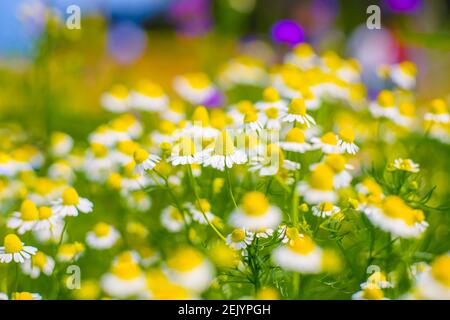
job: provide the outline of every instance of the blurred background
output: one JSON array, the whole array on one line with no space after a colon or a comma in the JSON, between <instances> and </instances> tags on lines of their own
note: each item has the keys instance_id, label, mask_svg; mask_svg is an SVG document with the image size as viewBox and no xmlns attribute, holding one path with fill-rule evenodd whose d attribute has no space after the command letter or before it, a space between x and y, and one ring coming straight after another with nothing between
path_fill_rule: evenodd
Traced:
<instances>
[{"instance_id":1,"label":"blurred background","mask_svg":"<svg viewBox=\"0 0 450 320\"><path fill-rule=\"evenodd\" d=\"M223 62L238 54L247 54L263 60L267 65L276 63L289 48L300 42L310 42L318 52L334 50L344 57L353 56L360 61L369 94L376 94L380 87L375 71L379 64L396 62L407 59L414 61L419 68L418 96L424 99L449 95L450 76L444 71L450 69L450 2L442 0L429 1L419 0L346 1L331 0L56 0L18 0L14 1L0 1L0 101L1 121L17 120L28 113L30 130L39 130L37 123L45 123L53 130L62 130L83 137L96 124L104 120L104 112L99 105L99 96L114 83L133 85L143 77L157 82L170 92L172 79L175 75L193 71L203 71L213 76ZM367 7L375 2L380 6L382 29L370 30L366 27ZM81 8L81 29L70 30L66 27L67 9L72 4ZM82 118L84 125L80 127L76 119ZM93 117L78 116L89 112Z\"/></svg>"}]
</instances>

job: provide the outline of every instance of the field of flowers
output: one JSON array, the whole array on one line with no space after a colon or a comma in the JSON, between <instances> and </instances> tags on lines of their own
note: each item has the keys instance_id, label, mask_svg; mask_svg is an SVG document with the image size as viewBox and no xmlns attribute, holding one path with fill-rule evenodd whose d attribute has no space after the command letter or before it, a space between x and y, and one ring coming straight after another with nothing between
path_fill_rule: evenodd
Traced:
<instances>
[{"instance_id":1,"label":"field of flowers","mask_svg":"<svg viewBox=\"0 0 450 320\"><path fill-rule=\"evenodd\" d=\"M421 72L411 60L376 68L385 86L371 97L361 79L361 63L330 50L318 50L306 43L297 44L282 54L279 62L270 64L248 54L232 55L225 40L216 67L172 76L153 74L147 77L130 65L116 69L107 62L99 62L89 79L80 71L99 56L80 55L81 50L97 52L96 35L79 42L79 31L60 30L50 21L34 63L18 76L1 69L0 176L0 299L409 299L450 299L450 191L449 184L450 134L449 95L424 99L416 94L416 75ZM81 46L77 51L52 51L56 43L69 45L72 41ZM155 56L154 61L177 63L177 57L168 52L164 61ZM70 107L80 101L92 103L77 110ZM203 53L213 55L215 43ZM180 58L179 63L189 64L190 58ZM145 76L129 77L138 71ZM192 49L197 44L181 43Z\"/></svg>"}]
</instances>

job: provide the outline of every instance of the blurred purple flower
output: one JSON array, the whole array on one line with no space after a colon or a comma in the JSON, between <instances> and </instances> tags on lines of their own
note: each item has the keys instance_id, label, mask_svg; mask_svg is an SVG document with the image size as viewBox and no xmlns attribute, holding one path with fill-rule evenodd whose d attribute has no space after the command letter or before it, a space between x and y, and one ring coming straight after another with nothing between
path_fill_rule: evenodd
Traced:
<instances>
[{"instance_id":1,"label":"blurred purple flower","mask_svg":"<svg viewBox=\"0 0 450 320\"><path fill-rule=\"evenodd\" d=\"M192 36L196 36L204 34L209 31L212 25L212 19L210 15L209 0L179 0L172 4L169 9L169 17L174 23L176 25L177 31L185 35Z\"/></svg>"},{"instance_id":2,"label":"blurred purple flower","mask_svg":"<svg viewBox=\"0 0 450 320\"><path fill-rule=\"evenodd\" d=\"M414 12L418 10L422 5L422 0L385 0L385 2L390 10L394 11L395 12Z\"/></svg>"},{"instance_id":3,"label":"blurred purple flower","mask_svg":"<svg viewBox=\"0 0 450 320\"><path fill-rule=\"evenodd\" d=\"M301 42L303 42L305 37L303 29L295 21L289 20L281 20L273 25L272 30L272 37L275 42L289 44L287 45L293 46Z\"/></svg>"},{"instance_id":4,"label":"blurred purple flower","mask_svg":"<svg viewBox=\"0 0 450 320\"><path fill-rule=\"evenodd\" d=\"M213 108L222 106L225 100L223 93L218 90L217 89L213 95L212 95L205 101L202 103L208 108Z\"/></svg>"},{"instance_id":5,"label":"blurred purple flower","mask_svg":"<svg viewBox=\"0 0 450 320\"><path fill-rule=\"evenodd\" d=\"M139 58L145 49L147 44L147 40L145 32L137 25L131 22L125 21L126 22L121 22L111 27L108 34L108 49L111 56L118 62L122 64L129 64Z\"/></svg>"}]
</instances>

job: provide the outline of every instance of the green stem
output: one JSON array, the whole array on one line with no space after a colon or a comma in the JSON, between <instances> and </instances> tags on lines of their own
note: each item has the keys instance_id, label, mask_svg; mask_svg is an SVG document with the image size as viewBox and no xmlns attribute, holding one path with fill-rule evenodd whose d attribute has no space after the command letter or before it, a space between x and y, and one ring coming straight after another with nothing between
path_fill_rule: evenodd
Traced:
<instances>
[{"instance_id":1,"label":"green stem","mask_svg":"<svg viewBox=\"0 0 450 320\"><path fill-rule=\"evenodd\" d=\"M293 297L294 299L299 297L300 295L300 273L295 272L293 275Z\"/></svg>"},{"instance_id":2,"label":"green stem","mask_svg":"<svg viewBox=\"0 0 450 320\"><path fill-rule=\"evenodd\" d=\"M235 199L232 188L231 180L229 170L226 165L225 168L226 176L228 187L229 193L233 203L236 209L238 206Z\"/></svg>"}]
</instances>

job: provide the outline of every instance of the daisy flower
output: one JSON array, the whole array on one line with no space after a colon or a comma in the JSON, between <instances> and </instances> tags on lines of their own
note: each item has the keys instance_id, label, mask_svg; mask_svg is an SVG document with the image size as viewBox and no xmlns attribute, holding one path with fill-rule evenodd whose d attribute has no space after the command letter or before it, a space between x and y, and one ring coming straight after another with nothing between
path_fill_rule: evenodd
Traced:
<instances>
[{"instance_id":1,"label":"daisy flower","mask_svg":"<svg viewBox=\"0 0 450 320\"><path fill-rule=\"evenodd\" d=\"M390 71L390 75L393 82L400 87L407 90L411 90L415 88L416 82L416 78L417 70L416 66L413 62L409 61L404 61L400 63L391 67Z\"/></svg>"},{"instance_id":2,"label":"daisy flower","mask_svg":"<svg viewBox=\"0 0 450 320\"><path fill-rule=\"evenodd\" d=\"M223 131L221 135L215 140L214 147L209 149L205 150L202 157L202 163L205 167L210 166L221 171L225 170L225 166L232 169L233 165L237 165L242 164L247 162L247 156L244 152L240 150L235 148L234 143L232 139L226 131Z\"/></svg>"},{"instance_id":3,"label":"daisy flower","mask_svg":"<svg viewBox=\"0 0 450 320\"><path fill-rule=\"evenodd\" d=\"M130 102L129 103L133 108L144 111L160 112L166 109L168 105L169 101L168 97L160 86L150 81L142 80L138 84L134 90L131 90L129 98Z\"/></svg>"},{"instance_id":4,"label":"daisy flower","mask_svg":"<svg viewBox=\"0 0 450 320\"><path fill-rule=\"evenodd\" d=\"M11 295L11 300L42 300L42 299L41 295L37 293L25 292L13 292Z\"/></svg>"},{"instance_id":5,"label":"daisy flower","mask_svg":"<svg viewBox=\"0 0 450 320\"><path fill-rule=\"evenodd\" d=\"M371 222L383 230L389 232L394 236L405 238L417 238L424 232L428 225L425 219L423 212L420 210L411 208L398 196L391 195L385 197L379 205L374 205L376 204L366 206L363 210Z\"/></svg>"},{"instance_id":6,"label":"daisy flower","mask_svg":"<svg viewBox=\"0 0 450 320\"><path fill-rule=\"evenodd\" d=\"M146 285L145 276L133 256L127 253L125 253L118 256L115 260L110 271L101 277L100 282L102 288L109 296L116 298L123 299L131 297L135 297L143 293L146 289Z\"/></svg>"},{"instance_id":7,"label":"daisy flower","mask_svg":"<svg viewBox=\"0 0 450 320\"><path fill-rule=\"evenodd\" d=\"M182 133L186 135L190 136L194 138L200 138L208 140L217 137L221 133L217 129L212 127L210 123L210 119L209 114L207 110L204 106L200 105L194 109L191 119L191 122L188 122L185 128L182 129Z\"/></svg>"},{"instance_id":8,"label":"daisy flower","mask_svg":"<svg viewBox=\"0 0 450 320\"><path fill-rule=\"evenodd\" d=\"M300 128L294 127L287 132L285 140L286 141L280 142L280 146L283 150L290 151L298 153L304 153L307 151L311 150L311 146L309 143L305 142L305 137L302 130Z\"/></svg>"},{"instance_id":9,"label":"daisy flower","mask_svg":"<svg viewBox=\"0 0 450 320\"><path fill-rule=\"evenodd\" d=\"M161 224L170 232L178 232L182 230L184 226L184 222L183 215L176 207L170 206L169 206L162 211L160 219L161 220ZM185 219L188 219L187 215Z\"/></svg>"},{"instance_id":10,"label":"daisy flower","mask_svg":"<svg viewBox=\"0 0 450 320\"><path fill-rule=\"evenodd\" d=\"M282 268L291 271L303 273L320 273L323 269L323 253L321 248L317 246L311 238L307 235L299 234L293 239L289 241L287 245L284 245L276 249L272 253L272 258L274 262Z\"/></svg>"},{"instance_id":11,"label":"daisy flower","mask_svg":"<svg viewBox=\"0 0 450 320\"><path fill-rule=\"evenodd\" d=\"M71 183L75 178L75 173L70 164L67 160L57 160L57 161L51 164L48 168L48 177L56 181L58 181L66 183Z\"/></svg>"},{"instance_id":12,"label":"daisy flower","mask_svg":"<svg viewBox=\"0 0 450 320\"><path fill-rule=\"evenodd\" d=\"M90 213L93 209L93 203L87 199L80 197L75 189L70 187L63 191L61 199L54 201L53 205L52 210L54 214L59 215L63 217L68 216L78 216L79 212L86 213Z\"/></svg>"},{"instance_id":13,"label":"daisy flower","mask_svg":"<svg viewBox=\"0 0 450 320\"><path fill-rule=\"evenodd\" d=\"M431 101L430 111L426 113L425 112L424 119L427 121L438 123L446 124L450 122L450 116L448 112L446 102L442 99L435 99Z\"/></svg>"},{"instance_id":14,"label":"daisy flower","mask_svg":"<svg viewBox=\"0 0 450 320\"><path fill-rule=\"evenodd\" d=\"M133 157L136 164L135 169L134 169L137 174L142 175L145 171L150 170L152 170L161 159L159 156L155 155L149 154L145 149L139 148L134 153Z\"/></svg>"},{"instance_id":15,"label":"daisy flower","mask_svg":"<svg viewBox=\"0 0 450 320\"><path fill-rule=\"evenodd\" d=\"M86 235L86 243L89 247L100 250L108 249L114 246L120 238L119 232L112 226L103 222L99 222L94 226L93 231L89 231Z\"/></svg>"},{"instance_id":16,"label":"daisy flower","mask_svg":"<svg viewBox=\"0 0 450 320\"><path fill-rule=\"evenodd\" d=\"M398 114L392 119L396 124L407 128L411 127L416 119L416 112L414 104L409 102L401 102L398 109Z\"/></svg>"},{"instance_id":17,"label":"daisy flower","mask_svg":"<svg viewBox=\"0 0 450 320\"><path fill-rule=\"evenodd\" d=\"M391 119L395 119L398 113L396 106L396 100L393 92L386 90L382 90L378 95L376 102L372 102L369 107L370 111L375 118L385 117Z\"/></svg>"},{"instance_id":18,"label":"daisy flower","mask_svg":"<svg viewBox=\"0 0 450 320\"><path fill-rule=\"evenodd\" d=\"M254 238L254 234L252 232L237 228L232 231L226 238L226 243L232 248L236 250L239 250L244 249L249 245L251 244Z\"/></svg>"},{"instance_id":19,"label":"daisy flower","mask_svg":"<svg viewBox=\"0 0 450 320\"><path fill-rule=\"evenodd\" d=\"M127 206L141 212L145 212L145 211L149 210L152 204L152 200L151 198L145 191L141 190L137 190L129 193L126 196L126 200Z\"/></svg>"},{"instance_id":20,"label":"daisy flower","mask_svg":"<svg viewBox=\"0 0 450 320\"><path fill-rule=\"evenodd\" d=\"M434 260L431 264L431 268L419 274L416 282L415 289L421 299L444 300L450 300L450 253L446 253L434 259Z\"/></svg>"},{"instance_id":21,"label":"daisy flower","mask_svg":"<svg viewBox=\"0 0 450 320\"><path fill-rule=\"evenodd\" d=\"M286 160L283 151L279 145L275 144L269 144L265 149L264 154L255 156L250 162L250 167L249 171L253 172L257 172L261 176L272 176L277 174L281 169L290 170L297 170L301 167L299 163L288 160Z\"/></svg>"},{"instance_id":22,"label":"daisy flower","mask_svg":"<svg viewBox=\"0 0 450 320\"><path fill-rule=\"evenodd\" d=\"M407 172L416 173L420 171L420 167L419 164L414 163L411 159L407 159L397 158L399 159L395 159L393 163L391 164L389 169L392 170L406 171Z\"/></svg>"},{"instance_id":23,"label":"daisy flower","mask_svg":"<svg viewBox=\"0 0 450 320\"><path fill-rule=\"evenodd\" d=\"M311 142L313 143L313 149L321 149L324 153L328 154L337 153L342 153L342 149L339 147L339 143L338 136L333 132L329 132L325 134L320 138L315 137L311 138Z\"/></svg>"},{"instance_id":24,"label":"daisy flower","mask_svg":"<svg viewBox=\"0 0 450 320\"><path fill-rule=\"evenodd\" d=\"M201 161L201 152L197 152L196 148L197 149L193 139L187 136L182 136L179 140L177 144L172 148L172 155L166 160L174 166L198 163L202 162Z\"/></svg>"},{"instance_id":25,"label":"daisy flower","mask_svg":"<svg viewBox=\"0 0 450 320\"><path fill-rule=\"evenodd\" d=\"M352 295L352 299L355 300L387 300L384 295L383 291L379 287L375 286L368 286L363 288L359 291Z\"/></svg>"},{"instance_id":26,"label":"daisy flower","mask_svg":"<svg viewBox=\"0 0 450 320\"><path fill-rule=\"evenodd\" d=\"M284 61L285 63L294 65L300 69L305 70L310 68L317 64L318 58L314 51L310 45L305 43L301 43L294 48L293 51L287 54Z\"/></svg>"},{"instance_id":27,"label":"daisy flower","mask_svg":"<svg viewBox=\"0 0 450 320\"><path fill-rule=\"evenodd\" d=\"M366 282L365 282L361 284L361 288L371 287L374 288L382 288L382 289L394 287L394 285L389 281L388 281L386 276L384 272L378 271L374 271L369 277Z\"/></svg>"},{"instance_id":28,"label":"daisy flower","mask_svg":"<svg viewBox=\"0 0 450 320\"><path fill-rule=\"evenodd\" d=\"M316 124L314 119L306 113L307 109L304 99L300 98L296 98L292 99L287 112L283 117L282 115L281 121L291 123L297 123L304 124L308 127Z\"/></svg>"},{"instance_id":29,"label":"daisy flower","mask_svg":"<svg viewBox=\"0 0 450 320\"><path fill-rule=\"evenodd\" d=\"M29 246L25 246L24 244L18 236L14 234L7 234L4 239L4 245L0 249L0 263L9 263L13 261L17 263L23 263L27 260L31 258L32 255L36 254L37 250L35 247Z\"/></svg>"},{"instance_id":30,"label":"daisy flower","mask_svg":"<svg viewBox=\"0 0 450 320\"><path fill-rule=\"evenodd\" d=\"M312 207L312 211L313 215L324 218L331 216L340 212L341 211L339 207L334 205L330 202L324 202L320 204Z\"/></svg>"},{"instance_id":31,"label":"daisy flower","mask_svg":"<svg viewBox=\"0 0 450 320\"><path fill-rule=\"evenodd\" d=\"M111 154L107 146L101 143L93 142L95 143L91 143L90 148L87 150L83 167L86 176L89 180L94 181L101 182L105 180L114 170L115 166L113 159L115 158L113 154Z\"/></svg>"},{"instance_id":32,"label":"daisy flower","mask_svg":"<svg viewBox=\"0 0 450 320\"><path fill-rule=\"evenodd\" d=\"M169 279L175 283L195 292L200 293L209 287L214 275L214 271L211 264L201 253L194 249L189 247L184 247L176 250L171 255L167 261L167 269L166 271Z\"/></svg>"},{"instance_id":33,"label":"daisy flower","mask_svg":"<svg viewBox=\"0 0 450 320\"><path fill-rule=\"evenodd\" d=\"M109 92L102 94L101 99L101 104L103 108L111 112L116 113L120 113L124 112L128 110L128 106L129 96L128 90L125 86L121 85L114 85Z\"/></svg>"},{"instance_id":34,"label":"daisy flower","mask_svg":"<svg viewBox=\"0 0 450 320\"><path fill-rule=\"evenodd\" d=\"M22 265L22 269L23 273L28 275L32 278L35 279L40 276L41 272L48 276L51 276L53 272L55 266L55 262L53 258L44 254L42 251L37 251L35 255L31 257L31 259L25 261Z\"/></svg>"},{"instance_id":35,"label":"daisy flower","mask_svg":"<svg viewBox=\"0 0 450 320\"><path fill-rule=\"evenodd\" d=\"M243 121L243 126L242 128L245 133L257 133L263 129L263 126L260 121L259 121L257 112L253 111L250 111L245 114Z\"/></svg>"},{"instance_id":36,"label":"daisy flower","mask_svg":"<svg viewBox=\"0 0 450 320\"><path fill-rule=\"evenodd\" d=\"M229 218L230 224L234 227L248 230L254 232L259 232L266 229L275 229L281 221L282 216L281 211L278 207L270 205L268 200L263 193L257 191L253 191L245 194L242 199L240 206L232 212Z\"/></svg>"},{"instance_id":37,"label":"daisy flower","mask_svg":"<svg viewBox=\"0 0 450 320\"><path fill-rule=\"evenodd\" d=\"M59 262L74 262L78 260L84 253L85 251L85 247L82 243L76 242L72 243L65 243L61 245L58 249L57 255L56 257Z\"/></svg>"},{"instance_id":38,"label":"daisy flower","mask_svg":"<svg viewBox=\"0 0 450 320\"><path fill-rule=\"evenodd\" d=\"M51 134L50 141L51 154L57 157L62 157L66 155L72 150L73 144L73 138L69 135L65 133L61 132L54 132Z\"/></svg>"},{"instance_id":39,"label":"daisy flower","mask_svg":"<svg viewBox=\"0 0 450 320\"><path fill-rule=\"evenodd\" d=\"M3 152L0 152L0 176L13 177L16 173L16 169L15 164L12 158L7 154Z\"/></svg>"},{"instance_id":40,"label":"daisy flower","mask_svg":"<svg viewBox=\"0 0 450 320\"><path fill-rule=\"evenodd\" d=\"M267 78L267 74L264 68L264 64L260 61L249 56L238 56L228 62L219 75L219 82L223 87L228 89L238 85L243 85L260 86L266 83Z\"/></svg>"},{"instance_id":41,"label":"daisy flower","mask_svg":"<svg viewBox=\"0 0 450 320\"><path fill-rule=\"evenodd\" d=\"M355 138L355 134L351 128L345 128L341 130L340 129L338 136L339 136L338 145L344 153L345 152L346 152L350 154L356 154L359 149L359 148L354 142Z\"/></svg>"},{"instance_id":42,"label":"daisy flower","mask_svg":"<svg viewBox=\"0 0 450 320\"><path fill-rule=\"evenodd\" d=\"M22 202L19 212L14 212L11 218L8 219L7 224L8 228L17 229L18 234L23 234L28 231L34 228L39 219L39 212L36 206L33 201L27 199Z\"/></svg>"},{"instance_id":43,"label":"daisy flower","mask_svg":"<svg viewBox=\"0 0 450 320\"><path fill-rule=\"evenodd\" d=\"M281 98L277 90L273 87L267 87L263 92L263 101L260 101L255 104L256 109L260 111L265 111L266 109L274 107L280 111L284 111L287 107L287 102Z\"/></svg>"},{"instance_id":44,"label":"daisy flower","mask_svg":"<svg viewBox=\"0 0 450 320\"><path fill-rule=\"evenodd\" d=\"M212 83L206 74L202 73L193 73L181 76L177 76L174 80L173 85L175 92L184 99L192 104L200 104L204 103L214 95L217 91L216 87Z\"/></svg>"},{"instance_id":45,"label":"daisy flower","mask_svg":"<svg viewBox=\"0 0 450 320\"><path fill-rule=\"evenodd\" d=\"M324 163L332 169L334 173L333 182L333 186L337 189L348 187L352 181L352 177L348 170L352 170L353 166L347 163L347 161L343 155L339 154L330 154L325 157Z\"/></svg>"},{"instance_id":46,"label":"daisy flower","mask_svg":"<svg viewBox=\"0 0 450 320\"><path fill-rule=\"evenodd\" d=\"M192 216L193 220L205 225L209 223L207 221L212 222L218 218L211 212L211 206L209 202L205 199L199 199L198 203L197 200L194 206L192 203L188 203L187 206Z\"/></svg>"},{"instance_id":47,"label":"daisy flower","mask_svg":"<svg viewBox=\"0 0 450 320\"><path fill-rule=\"evenodd\" d=\"M61 217L57 215L53 214L53 212L51 208L46 206L42 206L38 208L39 214L39 218L34 227L33 226L33 230L39 231L40 230L52 230L55 225L61 220Z\"/></svg>"},{"instance_id":48,"label":"daisy flower","mask_svg":"<svg viewBox=\"0 0 450 320\"><path fill-rule=\"evenodd\" d=\"M324 164L319 164L314 167L311 173L307 182L300 182L298 185L298 190L301 196L303 196L306 202L312 204L318 204L324 202L329 202L334 203L337 197L333 187L334 178L334 174L332 170L328 165Z\"/></svg>"},{"instance_id":49,"label":"daisy flower","mask_svg":"<svg viewBox=\"0 0 450 320\"><path fill-rule=\"evenodd\" d=\"M269 107L265 109L260 118L262 119L261 122L262 122L264 127L268 130L280 130L281 126L279 109L273 106L274 107Z\"/></svg>"}]
</instances>

